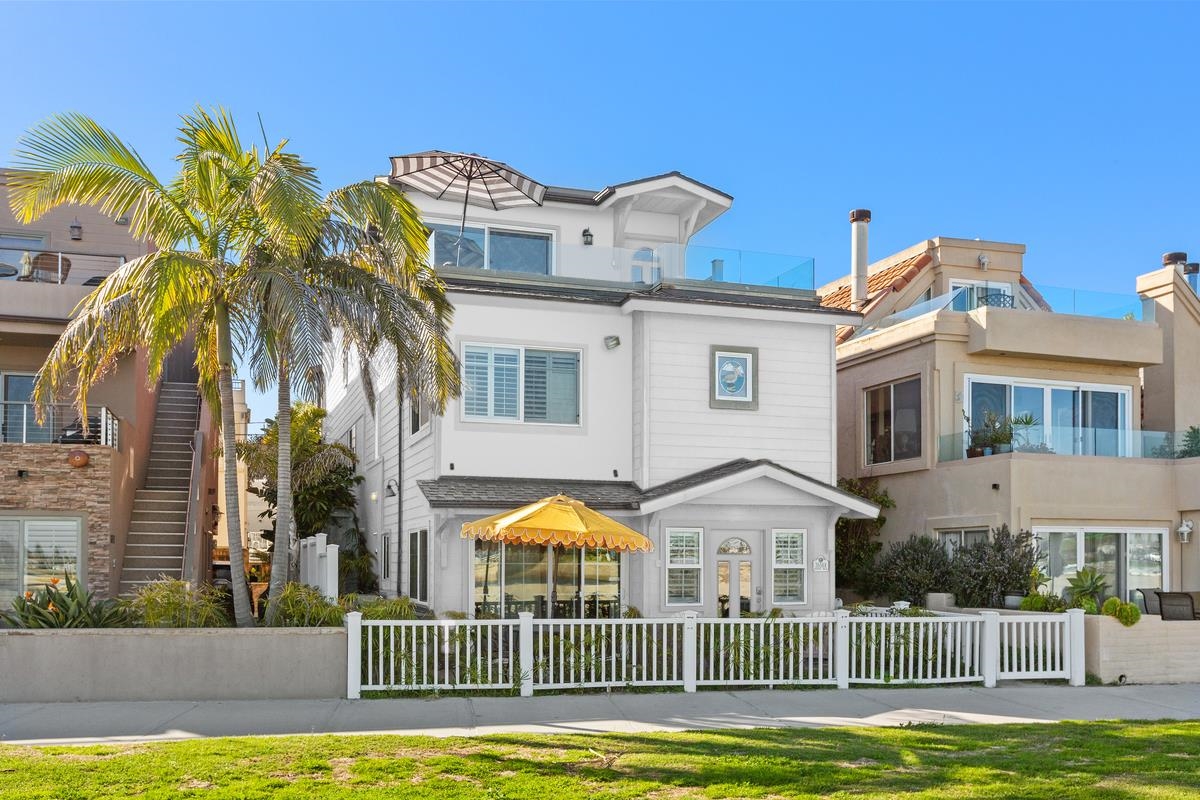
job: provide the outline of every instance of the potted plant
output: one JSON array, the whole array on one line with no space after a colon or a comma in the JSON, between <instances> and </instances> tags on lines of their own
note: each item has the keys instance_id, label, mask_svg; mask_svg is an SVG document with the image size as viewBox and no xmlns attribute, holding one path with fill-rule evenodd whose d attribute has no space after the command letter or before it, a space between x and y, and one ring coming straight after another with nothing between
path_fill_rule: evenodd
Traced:
<instances>
[{"instance_id":1,"label":"potted plant","mask_svg":"<svg viewBox=\"0 0 1200 800\"><path fill-rule=\"evenodd\" d=\"M984 428L990 432L993 452L1000 453L1007 453L1012 451L1013 431L1013 425L1009 417L999 415L990 411L985 415Z\"/></svg>"},{"instance_id":2,"label":"potted plant","mask_svg":"<svg viewBox=\"0 0 1200 800\"><path fill-rule=\"evenodd\" d=\"M963 409L962 414L965 423L964 434L969 443L966 449L968 459L992 454L992 438L991 431L985 426L976 428L972 424L970 418Z\"/></svg>"}]
</instances>

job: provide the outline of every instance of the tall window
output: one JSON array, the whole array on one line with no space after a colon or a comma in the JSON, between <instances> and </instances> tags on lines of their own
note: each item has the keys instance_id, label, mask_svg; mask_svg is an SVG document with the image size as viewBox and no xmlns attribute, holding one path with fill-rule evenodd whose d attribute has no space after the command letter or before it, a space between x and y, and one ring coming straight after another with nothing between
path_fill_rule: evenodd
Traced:
<instances>
[{"instance_id":1,"label":"tall window","mask_svg":"<svg viewBox=\"0 0 1200 800\"><path fill-rule=\"evenodd\" d=\"M772 530L772 589L773 603L806 603L806 530Z\"/></svg>"},{"instance_id":2,"label":"tall window","mask_svg":"<svg viewBox=\"0 0 1200 800\"><path fill-rule=\"evenodd\" d=\"M81 525L79 519L47 518L10 518L0 518L0 603L7 607L13 598L24 592L47 585L53 577L61 580L67 574L74 580L79 576L81 556Z\"/></svg>"},{"instance_id":3,"label":"tall window","mask_svg":"<svg viewBox=\"0 0 1200 800\"><path fill-rule=\"evenodd\" d=\"M1117 456L1129 455L1130 443L1128 433L1131 427L1131 391L1127 386L1093 385L986 376L967 376L967 406L972 429L976 430L985 424L990 415L1013 422L1011 449L1071 454Z\"/></svg>"},{"instance_id":4,"label":"tall window","mask_svg":"<svg viewBox=\"0 0 1200 800\"><path fill-rule=\"evenodd\" d=\"M463 413L465 418L473 419L561 424L578 424L580 420L580 351L543 350L514 347L467 345L464 350L463 367L464 384Z\"/></svg>"},{"instance_id":5,"label":"tall window","mask_svg":"<svg viewBox=\"0 0 1200 800\"><path fill-rule=\"evenodd\" d=\"M865 403L867 419L866 464L876 464L921 457L921 386L920 377L867 390Z\"/></svg>"},{"instance_id":6,"label":"tall window","mask_svg":"<svg viewBox=\"0 0 1200 800\"><path fill-rule=\"evenodd\" d=\"M430 416L430 406L427 400L419 397L415 398L410 396L409 403L409 410L410 434L414 434L425 428L429 422Z\"/></svg>"},{"instance_id":7,"label":"tall window","mask_svg":"<svg viewBox=\"0 0 1200 800\"><path fill-rule=\"evenodd\" d=\"M423 602L429 602L428 584L429 569L428 560L428 530L423 529L410 532L409 553L409 566L408 595L411 599Z\"/></svg>"},{"instance_id":8,"label":"tall window","mask_svg":"<svg viewBox=\"0 0 1200 800\"><path fill-rule=\"evenodd\" d=\"M987 542L989 538L989 531L987 527L981 528L955 529L938 530L937 535L939 540L948 555L952 555L962 548L969 548L981 542Z\"/></svg>"},{"instance_id":9,"label":"tall window","mask_svg":"<svg viewBox=\"0 0 1200 800\"><path fill-rule=\"evenodd\" d=\"M385 531L381 538L380 564L381 570L381 579L388 580L391 574L390 566L391 564L391 557L390 534Z\"/></svg>"},{"instance_id":10,"label":"tall window","mask_svg":"<svg viewBox=\"0 0 1200 800\"><path fill-rule=\"evenodd\" d=\"M432 231L430 249L434 266L492 270L547 275L551 274L553 236L549 233L474 226L460 230L460 224L426 223Z\"/></svg>"},{"instance_id":11,"label":"tall window","mask_svg":"<svg viewBox=\"0 0 1200 800\"><path fill-rule=\"evenodd\" d=\"M702 567L701 553L702 529L667 529L668 555L666 569L667 605L692 605L701 603Z\"/></svg>"},{"instance_id":12,"label":"tall window","mask_svg":"<svg viewBox=\"0 0 1200 800\"><path fill-rule=\"evenodd\" d=\"M32 374L6 373L0 375L0 403L0 442L35 443L49 443L54 436L54 427L49 417L40 424L37 419L36 410L31 401L36 376Z\"/></svg>"}]
</instances>

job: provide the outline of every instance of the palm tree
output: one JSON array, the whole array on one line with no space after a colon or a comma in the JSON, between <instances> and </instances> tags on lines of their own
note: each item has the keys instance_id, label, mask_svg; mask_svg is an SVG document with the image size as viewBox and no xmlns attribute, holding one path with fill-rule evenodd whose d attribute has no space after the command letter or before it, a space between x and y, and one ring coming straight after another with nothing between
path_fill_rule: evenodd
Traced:
<instances>
[{"instance_id":1,"label":"palm tree","mask_svg":"<svg viewBox=\"0 0 1200 800\"><path fill-rule=\"evenodd\" d=\"M443 284L426 261L427 232L410 202L394 186L364 181L332 192L322 205L320 232L302 253L265 251L258 254L259 267L245 272L246 291L263 311L264 326L251 362L256 384L264 388L274 377L278 387L278 466L275 547L272 558L270 598L280 597L287 580L292 549L291 402L293 383L303 397L315 400L323 388L326 351L338 330L344 351L358 354L366 397L374 413L374 391L370 363L381 352L394 364L398 398L407 386L412 397L424 396L441 411L447 399L459 392L459 369L447 336L452 312ZM274 599L268 607L268 623L274 618Z\"/></svg>"},{"instance_id":2,"label":"palm tree","mask_svg":"<svg viewBox=\"0 0 1200 800\"><path fill-rule=\"evenodd\" d=\"M10 201L14 215L25 224L64 204L93 205L112 217L130 211L132 235L153 243L157 249L120 267L77 307L76 313L38 373L33 400L43 406L69 386L85 420L88 392L123 355L143 345L148 353L149 382L158 381L165 356L194 332L201 390L219 414L225 469L226 520L230 531L240 531L232 393L234 334L256 327L255 308L241 292L249 263L245 256L267 239L277 252L297 252L319 232L319 192L314 170L285 149L286 140L270 150L244 149L231 117L223 110L198 110L181 118L179 172L167 185L158 180L137 152L88 117L76 113L56 117L35 127L22 139L16 154L19 171L10 181ZM252 626L241 537L234 534L229 543L235 617L238 626Z\"/></svg>"}]
</instances>

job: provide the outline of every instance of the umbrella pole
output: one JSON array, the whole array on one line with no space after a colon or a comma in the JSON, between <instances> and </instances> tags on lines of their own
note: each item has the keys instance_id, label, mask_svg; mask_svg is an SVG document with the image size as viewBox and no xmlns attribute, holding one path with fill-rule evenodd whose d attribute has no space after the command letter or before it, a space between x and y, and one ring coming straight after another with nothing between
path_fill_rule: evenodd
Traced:
<instances>
[{"instance_id":1,"label":"umbrella pole","mask_svg":"<svg viewBox=\"0 0 1200 800\"><path fill-rule=\"evenodd\" d=\"M468 174L464 199L463 208L460 226L460 233L458 239L456 251L456 267L460 266L463 238L465 231L465 224L467 213L471 180L470 174Z\"/></svg>"}]
</instances>

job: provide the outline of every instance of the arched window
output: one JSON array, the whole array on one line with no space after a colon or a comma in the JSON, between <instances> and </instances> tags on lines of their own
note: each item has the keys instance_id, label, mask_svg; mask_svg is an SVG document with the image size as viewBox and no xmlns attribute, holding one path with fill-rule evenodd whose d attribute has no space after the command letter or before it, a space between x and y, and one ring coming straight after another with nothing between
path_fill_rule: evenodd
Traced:
<instances>
[{"instance_id":1,"label":"arched window","mask_svg":"<svg viewBox=\"0 0 1200 800\"><path fill-rule=\"evenodd\" d=\"M648 247L643 247L633 252L632 261L631 280L636 283L657 283L661 281L661 268L658 262L658 257L654 250Z\"/></svg>"},{"instance_id":2,"label":"arched window","mask_svg":"<svg viewBox=\"0 0 1200 800\"><path fill-rule=\"evenodd\" d=\"M734 537L726 540L720 545L717 551L718 555L725 554L747 555L751 554L751 548L748 542L740 538Z\"/></svg>"}]
</instances>

